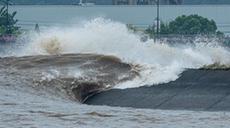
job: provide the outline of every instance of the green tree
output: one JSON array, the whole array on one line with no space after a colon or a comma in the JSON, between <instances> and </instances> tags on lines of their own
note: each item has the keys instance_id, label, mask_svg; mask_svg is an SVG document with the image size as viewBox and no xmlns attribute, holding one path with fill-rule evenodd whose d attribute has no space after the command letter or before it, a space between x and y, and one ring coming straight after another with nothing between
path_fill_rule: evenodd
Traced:
<instances>
[{"instance_id":1,"label":"green tree","mask_svg":"<svg viewBox=\"0 0 230 128\"><path fill-rule=\"evenodd\" d=\"M215 34L217 30L217 27L215 21L211 20L209 20L206 18L196 15L191 15L187 16L184 15L177 17L175 20L170 22L169 25L169 33L174 34Z\"/></svg>"},{"instance_id":2,"label":"green tree","mask_svg":"<svg viewBox=\"0 0 230 128\"><path fill-rule=\"evenodd\" d=\"M161 22L160 27L160 33L163 34L169 34L170 33L169 26L168 25L163 23L164 22Z\"/></svg>"},{"instance_id":3,"label":"green tree","mask_svg":"<svg viewBox=\"0 0 230 128\"><path fill-rule=\"evenodd\" d=\"M172 21L167 24L163 24L165 23L161 22L160 30L160 34L172 34L187 35L204 34L211 34L222 35L224 34L218 31L217 30L217 26L214 20L210 20L201 16L197 15L193 15L185 16L187 15L183 15L176 18L176 19ZM147 30L146 28L146 33L150 34L154 33L154 29L151 28L151 33L149 27Z\"/></svg>"},{"instance_id":4,"label":"green tree","mask_svg":"<svg viewBox=\"0 0 230 128\"><path fill-rule=\"evenodd\" d=\"M10 14L11 13L7 13L7 10L5 6L3 6L0 10L0 34L15 34L19 32L19 27L16 26L16 24L18 21L19 20L15 20L15 16L17 13L18 12L14 12Z\"/></svg>"},{"instance_id":5,"label":"green tree","mask_svg":"<svg viewBox=\"0 0 230 128\"><path fill-rule=\"evenodd\" d=\"M149 26L144 32L144 33L149 35L150 38L153 38L155 34L155 31L153 26Z\"/></svg>"}]
</instances>

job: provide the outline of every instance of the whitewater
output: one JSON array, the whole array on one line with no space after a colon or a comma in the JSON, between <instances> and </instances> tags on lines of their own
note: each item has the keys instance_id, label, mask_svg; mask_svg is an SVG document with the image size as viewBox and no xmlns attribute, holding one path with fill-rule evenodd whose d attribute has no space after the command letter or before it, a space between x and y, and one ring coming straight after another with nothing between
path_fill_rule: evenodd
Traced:
<instances>
[{"instance_id":1,"label":"whitewater","mask_svg":"<svg viewBox=\"0 0 230 128\"><path fill-rule=\"evenodd\" d=\"M210 65L215 65L215 68L229 68L230 62L230 52L228 47L221 45L216 39L207 40L200 38L196 38L192 44L189 43L172 45L164 41L148 39L145 43L141 40L142 34L129 30L125 24L107 19L101 18L96 18L91 20L79 22L72 26L59 26L46 28L39 33L31 32L24 34L18 41L16 45L8 47L3 45L1 56L0 67L0 127L84 127L88 128L99 127L138 127L166 127L164 128L192 127L229 127L230 112L210 112L167 110L156 110L99 106L92 106L80 104L90 96L100 92L115 88L120 89L132 88L146 86L156 86L162 83L167 83L175 80L179 78L181 73L187 69L196 69L205 68L209 69Z\"/></svg>"},{"instance_id":2,"label":"whitewater","mask_svg":"<svg viewBox=\"0 0 230 128\"><path fill-rule=\"evenodd\" d=\"M165 83L176 80L179 77L180 73L187 69L196 69L201 68L206 65L216 64L229 66L230 62L230 58L228 56L230 55L229 48L221 46L215 39L206 41L198 38L193 41L194 45L186 44L179 44L173 46L163 42L155 41L151 39L145 42L140 41L140 34L136 34L129 30L127 28L125 24L102 18L98 18L82 22L70 27L56 27L48 29L39 34L31 33L26 42L22 49L11 53L11 56L45 55L54 54L81 53L86 53L107 55L111 55L120 58L123 62L128 63L133 65L134 69L138 71L141 74L132 81L128 81L122 84L116 85L116 88L130 88L148 85L156 85L161 83Z\"/></svg>"}]
</instances>

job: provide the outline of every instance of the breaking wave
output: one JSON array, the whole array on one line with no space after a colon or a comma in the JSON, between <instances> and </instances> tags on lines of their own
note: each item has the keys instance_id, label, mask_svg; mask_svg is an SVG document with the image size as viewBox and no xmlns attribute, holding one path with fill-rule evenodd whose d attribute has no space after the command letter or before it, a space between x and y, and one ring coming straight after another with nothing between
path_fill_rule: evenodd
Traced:
<instances>
[{"instance_id":1,"label":"breaking wave","mask_svg":"<svg viewBox=\"0 0 230 128\"><path fill-rule=\"evenodd\" d=\"M133 65L135 70L140 74L134 78L135 79L119 83L114 88L130 88L156 84L165 83L176 80L184 70L189 68L196 69L206 66L216 64L226 67L230 64L230 53L228 49L218 44L215 40L211 42L202 42L198 41L192 45L179 45L173 46L163 42L155 42L150 39L143 43L140 39L140 35L128 30L125 24L101 18L97 18L69 27L60 27L50 28L44 31L39 34L31 33L28 40L26 41L25 46L13 54L13 56L50 55L54 55L74 53L87 54L96 54L114 56L118 58L123 62Z\"/></svg>"}]
</instances>

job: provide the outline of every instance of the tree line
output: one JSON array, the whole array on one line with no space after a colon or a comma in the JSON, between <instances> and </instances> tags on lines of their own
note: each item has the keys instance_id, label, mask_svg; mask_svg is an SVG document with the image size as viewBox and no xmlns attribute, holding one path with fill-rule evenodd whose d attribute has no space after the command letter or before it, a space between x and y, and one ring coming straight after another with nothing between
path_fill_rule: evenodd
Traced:
<instances>
[{"instance_id":1,"label":"tree line","mask_svg":"<svg viewBox=\"0 0 230 128\"><path fill-rule=\"evenodd\" d=\"M204 17L197 15L191 15L185 16L187 15L181 15L183 16L178 16L175 20L168 22L170 23L165 23L161 21L160 26L160 32L158 32L162 35L167 35L171 34L176 35L199 35L223 35L223 33L217 30L217 26L215 21L211 19L211 20L208 19ZM149 26L145 31L145 33L150 35L150 37L154 37L152 36L156 35L156 27L154 24L153 26Z\"/></svg>"}]
</instances>

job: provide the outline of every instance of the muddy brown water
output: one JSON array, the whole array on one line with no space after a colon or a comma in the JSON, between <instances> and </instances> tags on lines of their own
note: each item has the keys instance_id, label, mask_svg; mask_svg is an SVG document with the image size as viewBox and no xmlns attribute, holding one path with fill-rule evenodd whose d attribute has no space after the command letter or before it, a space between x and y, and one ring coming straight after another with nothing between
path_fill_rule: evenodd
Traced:
<instances>
[{"instance_id":1,"label":"muddy brown water","mask_svg":"<svg viewBox=\"0 0 230 128\"><path fill-rule=\"evenodd\" d=\"M29 128L66 128L64 127L73 128L77 127L84 128L118 128L116 127L125 128L150 128L154 127L171 128L190 128L194 127L201 128L207 127L214 128L219 127L228 128L230 124L230 112L215 112L193 111L159 110L114 107L102 106L93 106L81 104L78 101L82 102L89 96L94 94L111 88L118 83L138 77L138 70L133 69L133 66L129 64L121 62L117 57L109 56L86 54L67 54L65 55L36 56L18 57L9 57L0 59L0 128L18 128L22 127Z\"/></svg>"},{"instance_id":2,"label":"muddy brown water","mask_svg":"<svg viewBox=\"0 0 230 128\"><path fill-rule=\"evenodd\" d=\"M125 63L123 63L120 59L113 56L108 56L92 54L66 54L64 55L42 55L36 56L14 57L8 57L0 59L0 65L2 69L8 70L15 73L18 73L22 76L27 76L26 80L30 81L35 84L33 86L38 89L44 88L45 91L49 90L53 90L53 93L68 96L69 98L83 102L89 97L99 92L110 89L117 84L135 78L139 73L133 70L132 69L132 65ZM82 72L77 76L76 76L79 72Z\"/></svg>"}]
</instances>

